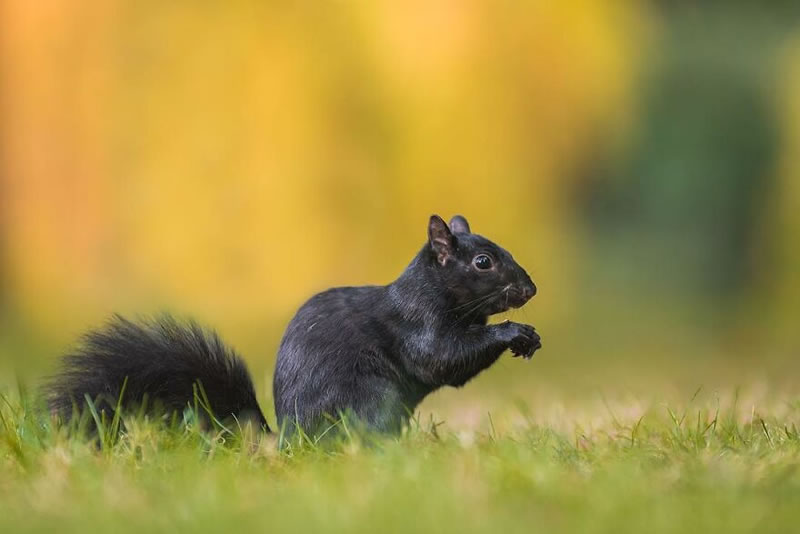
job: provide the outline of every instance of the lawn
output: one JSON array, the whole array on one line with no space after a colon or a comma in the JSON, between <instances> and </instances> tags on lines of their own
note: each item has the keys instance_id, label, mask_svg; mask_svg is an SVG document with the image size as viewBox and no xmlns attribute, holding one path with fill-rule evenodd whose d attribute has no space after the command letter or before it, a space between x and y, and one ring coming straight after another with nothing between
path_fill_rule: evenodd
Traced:
<instances>
[{"instance_id":1,"label":"lawn","mask_svg":"<svg viewBox=\"0 0 800 534\"><path fill-rule=\"evenodd\" d=\"M189 531L350 532L789 532L800 528L800 398L790 389L775 390L760 382L745 388L716 391L699 390L683 399L660 400L660 394L611 398L593 393L580 397L518 399L496 413L474 412L442 425L434 415L421 416L402 437L367 440L354 436L323 445L295 438L279 449L276 436L242 435L238 430L205 432L191 424L168 428L134 416L125 416L125 431L104 445L70 437L33 410L29 395L7 386L0 403L0 531L119 532Z\"/></svg>"}]
</instances>

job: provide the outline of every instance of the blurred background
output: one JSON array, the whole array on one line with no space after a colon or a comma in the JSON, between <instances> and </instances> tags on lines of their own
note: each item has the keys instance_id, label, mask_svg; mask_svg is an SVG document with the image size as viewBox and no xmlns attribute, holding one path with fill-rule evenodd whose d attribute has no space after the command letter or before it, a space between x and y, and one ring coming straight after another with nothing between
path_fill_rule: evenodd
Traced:
<instances>
[{"instance_id":1,"label":"blurred background","mask_svg":"<svg viewBox=\"0 0 800 534\"><path fill-rule=\"evenodd\" d=\"M35 382L55 368L56 355L113 311L136 316L168 311L212 325L246 357L271 420L271 372L280 335L296 309L311 294L334 285L386 284L397 276L424 242L428 215L466 214L474 230L507 247L539 284L540 296L511 318L535 324L544 338L544 349L529 363L506 357L463 391L438 394L420 408L457 420L461 413L485 413L517 398L531 404L581 393L688 394L700 387L792 388L798 377L800 290L800 8L798 2L670 2L662 1L480 2L476 1L230 2L82 1L2 2L0 16L0 383Z\"/></svg>"}]
</instances>

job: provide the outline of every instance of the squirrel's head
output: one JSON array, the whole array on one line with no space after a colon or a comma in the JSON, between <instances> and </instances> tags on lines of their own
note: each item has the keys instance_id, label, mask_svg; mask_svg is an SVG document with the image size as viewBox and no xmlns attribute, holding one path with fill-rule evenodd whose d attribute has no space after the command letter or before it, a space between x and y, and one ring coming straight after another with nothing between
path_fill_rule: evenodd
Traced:
<instances>
[{"instance_id":1,"label":"squirrel's head","mask_svg":"<svg viewBox=\"0 0 800 534\"><path fill-rule=\"evenodd\" d=\"M428 229L428 243L432 262L457 309L465 314L479 313L485 315L491 315L522 306L537 293L536 287L524 269L517 264L509 252L482 236L471 233L467 220L459 215L454 216L448 225L438 214L430 217Z\"/></svg>"}]
</instances>

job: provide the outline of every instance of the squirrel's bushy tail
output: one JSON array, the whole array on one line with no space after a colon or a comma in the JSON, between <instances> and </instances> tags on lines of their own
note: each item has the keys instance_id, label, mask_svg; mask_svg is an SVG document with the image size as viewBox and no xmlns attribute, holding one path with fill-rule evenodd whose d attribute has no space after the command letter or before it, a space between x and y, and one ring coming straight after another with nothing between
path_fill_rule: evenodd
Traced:
<instances>
[{"instance_id":1,"label":"squirrel's bushy tail","mask_svg":"<svg viewBox=\"0 0 800 534\"><path fill-rule=\"evenodd\" d=\"M141 405L144 400L151 406L159 406L166 412L181 411L192 404L199 385L216 418L224 419L231 416L257 421L269 432L267 423L257 403L253 384L246 366L233 349L226 347L215 332L205 330L194 322L181 323L167 314L154 319L135 322L115 314L104 327L87 333L78 347L64 357L61 371L44 386L44 393L50 410L68 420L76 407L86 407L86 394L97 404L98 409L113 411L122 393L122 404L127 407Z\"/></svg>"}]
</instances>

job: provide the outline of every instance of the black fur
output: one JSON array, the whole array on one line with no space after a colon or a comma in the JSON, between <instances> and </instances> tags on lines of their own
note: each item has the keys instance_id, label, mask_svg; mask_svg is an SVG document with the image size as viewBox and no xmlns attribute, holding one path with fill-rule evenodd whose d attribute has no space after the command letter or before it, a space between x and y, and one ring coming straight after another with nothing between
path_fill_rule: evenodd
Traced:
<instances>
[{"instance_id":1,"label":"black fur","mask_svg":"<svg viewBox=\"0 0 800 534\"><path fill-rule=\"evenodd\" d=\"M535 285L507 251L485 238L472 233L465 218L456 215L448 226L439 216L430 217L427 242L398 279L386 286L334 288L314 296L299 309L287 328L280 345L274 379L274 394L278 423L292 429L295 423L311 434L321 429L329 418L349 413L372 430L398 432L424 396L445 385L460 387L495 362L506 349L529 359L542 343L532 326L509 322L488 326L488 316L525 304L536 292ZM252 415L266 427L245 364L213 333L205 332L193 322L183 325L168 316L137 324L116 315L105 328L88 333L81 348L64 358L64 370L52 380L46 389L51 409L67 418L76 402L82 407L84 395L99 399L104 410L113 410L124 381L128 380L123 399L126 405L141 403L145 396L159 401L168 410L182 410L193 398L193 383L200 381L217 417Z\"/></svg>"},{"instance_id":2,"label":"black fur","mask_svg":"<svg viewBox=\"0 0 800 534\"><path fill-rule=\"evenodd\" d=\"M98 410L113 412L125 383L122 401L126 407L141 405L146 395L150 406L165 412L182 411L194 401L195 384L200 384L216 417L223 419L233 416L255 421L266 427L267 423L257 403L253 385L245 364L232 349L226 347L214 332L204 330L194 322L183 324L166 314L154 320L134 323L116 314L104 328L87 333L77 349L63 358L62 370L44 388L50 410L68 420L75 406L84 407L86 394L97 403Z\"/></svg>"},{"instance_id":3,"label":"black fur","mask_svg":"<svg viewBox=\"0 0 800 534\"><path fill-rule=\"evenodd\" d=\"M460 387L494 362L507 349L528 358L542 345L533 327L511 322L487 326L488 316L525 304L537 291L529 277L507 251L481 236L470 233L466 219L457 215L451 223L452 230L436 215L429 221L429 240L398 279L387 286L335 288L316 295L302 306L290 323L281 343L274 378L274 394L278 424L298 424L308 432L318 431L328 417L348 412L371 428L380 431L398 431L421 400L428 394L445 385ZM489 255L493 263L491 270L479 270L473 262L481 254Z\"/></svg>"}]
</instances>

